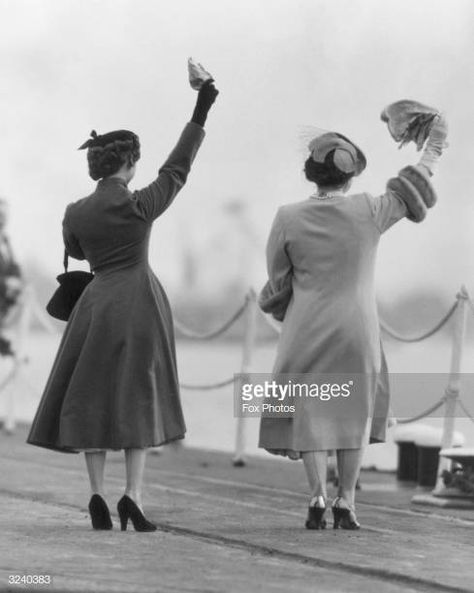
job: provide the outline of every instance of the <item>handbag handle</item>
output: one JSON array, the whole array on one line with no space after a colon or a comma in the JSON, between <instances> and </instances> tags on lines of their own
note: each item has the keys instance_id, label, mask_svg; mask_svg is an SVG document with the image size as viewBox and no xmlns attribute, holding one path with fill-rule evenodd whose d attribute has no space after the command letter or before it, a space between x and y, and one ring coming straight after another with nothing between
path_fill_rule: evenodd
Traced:
<instances>
[{"instance_id":1,"label":"handbag handle","mask_svg":"<svg viewBox=\"0 0 474 593\"><path fill-rule=\"evenodd\" d=\"M64 251L63 264L65 272L66 274L68 270L68 262L69 258L67 250L65 249ZM89 263L90 272L93 273L92 267L90 263L91 262L87 262Z\"/></svg>"}]
</instances>

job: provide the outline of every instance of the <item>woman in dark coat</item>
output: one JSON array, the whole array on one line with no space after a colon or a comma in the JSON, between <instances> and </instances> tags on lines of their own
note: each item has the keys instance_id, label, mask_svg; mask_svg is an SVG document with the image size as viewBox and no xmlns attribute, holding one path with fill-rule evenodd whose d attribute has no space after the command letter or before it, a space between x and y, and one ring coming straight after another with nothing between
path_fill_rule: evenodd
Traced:
<instances>
[{"instance_id":1,"label":"woman in dark coat","mask_svg":"<svg viewBox=\"0 0 474 593\"><path fill-rule=\"evenodd\" d=\"M157 528L143 516L141 496L146 450L184 437L185 426L180 402L172 316L166 293L148 264L148 247L152 223L166 210L185 183L193 161L205 134L203 127L209 110L218 93L210 79L201 87L191 122L187 124L177 144L151 184L133 193L127 187L134 176L140 150L138 137L132 132L120 130L101 135L95 134L80 148L87 148L90 177L100 181L91 195L68 206L63 223L63 235L67 253L74 258L88 261L95 275L79 299L68 322L61 344L28 438L30 444L65 452L85 452L92 494L89 506L93 528L110 529L112 524L104 496L104 470L107 450L125 450L127 484L124 495L118 504L121 526L124 531L130 517L136 530L151 531Z\"/></svg>"},{"instance_id":2,"label":"woman in dark coat","mask_svg":"<svg viewBox=\"0 0 474 593\"><path fill-rule=\"evenodd\" d=\"M325 375L340 381L354 380L354 391L345 399L336 388L337 398L330 402L321 398L294 397L295 410L290 417L262 417L259 446L273 453L303 459L311 490L311 498L306 527L312 529L325 528L327 452L336 449L339 474L339 493L333 504L334 527L359 528L354 509L355 486L366 443L384 441L389 405L387 368L381 345L375 298L374 270L378 244L382 233L404 217L420 222L435 201L434 191L429 180L434 164L444 145L446 125L441 115L432 115L432 127L425 151L419 165L406 167L388 183L385 193L376 197L363 193L347 196L353 177L364 171L366 160L361 150L342 134L327 132L310 142L310 154L305 164L305 173L308 180L316 184L316 191L309 199L280 207L274 222L267 247L268 281L260 297L261 308L283 322L274 371L275 375L296 375L312 382Z\"/></svg>"}]
</instances>

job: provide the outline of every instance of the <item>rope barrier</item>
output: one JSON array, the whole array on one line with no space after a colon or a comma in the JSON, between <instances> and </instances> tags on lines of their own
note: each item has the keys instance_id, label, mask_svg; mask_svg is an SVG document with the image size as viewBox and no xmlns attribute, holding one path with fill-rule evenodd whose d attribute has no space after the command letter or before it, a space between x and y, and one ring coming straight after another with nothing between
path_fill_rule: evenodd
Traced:
<instances>
[{"instance_id":1,"label":"rope barrier","mask_svg":"<svg viewBox=\"0 0 474 593\"><path fill-rule=\"evenodd\" d=\"M190 384L180 383L180 387L187 390L209 390L221 388L229 385L234 383L234 377L223 381L210 384L192 385Z\"/></svg>"},{"instance_id":2,"label":"rope barrier","mask_svg":"<svg viewBox=\"0 0 474 593\"><path fill-rule=\"evenodd\" d=\"M395 339L409 343L421 341L430 337L440 330L450 319L458 307L458 301L456 301L442 319L430 330L419 336L413 336L407 337L402 335L392 328L384 321L380 320L380 326L382 330ZM268 326L276 332L274 333L281 334L281 326L269 316L260 311ZM474 315L474 305L469 298L469 303Z\"/></svg>"},{"instance_id":3,"label":"rope barrier","mask_svg":"<svg viewBox=\"0 0 474 593\"><path fill-rule=\"evenodd\" d=\"M221 326L215 330L205 333L199 333L187 328L179 321L175 320L175 327L186 337L199 340L207 340L217 337L223 333L236 322L245 311L249 302L249 296L247 295L244 302L238 310ZM404 337L382 320L380 320L380 326L382 330L395 339L404 342L411 343L421 341L430 337L440 330L449 320L455 312L459 303L458 298L453 304L449 310L437 324L431 329L419 336ZM232 378L226 380L209 384L193 385L184 383L180 385L183 389L201 391L221 388L232 384L235 380ZM429 415L438 409L444 402L447 396L443 396L438 402L425 411L412 418L397 421L402 424L413 422ZM277 334L281 334L281 326L269 316L259 309L259 313L269 327ZM474 305L470 299L467 299L474 314Z\"/></svg>"},{"instance_id":4,"label":"rope barrier","mask_svg":"<svg viewBox=\"0 0 474 593\"><path fill-rule=\"evenodd\" d=\"M466 417L474 423L474 418L462 401L459 398L457 402L466 415Z\"/></svg>"},{"instance_id":5,"label":"rope barrier","mask_svg":"<svg viewBox=\"0 0 474 593\"><path fill-rule=\"evenodd\" d=\"M458 298L441 320L431 329L418 336L403 336L380 319L380 328L393 338L406 343L418 342L429 338L441 329L455 313L461 299L466 299L474 315L474 304L469 297L466 290L457 295ZM218 337L226 331L244 314L250 303L252 297L255 302L255 294L250 292L240 307L234 312L232 316L219 327L208 332L197 332L188 328L178 320L174 320L175 328L185 337L196 340L208 340ZM208 384L194 384L180 383L181 389L196 391L208 391L223 388L233 384L235 380L234 376L224 380ZM406 424L414 422L430 415L447 402L451 394L449 386L445 394L434 404L427 409L413 417L398 420L398 424ZM0 383L0 393L17 374L22 361L17 360L8 374ZM281 334L281 326L269 316L264 314L260 309L256 307L268 326L277 334ZM474 418L467 409L463 402L457 399L461 408L469 419L474 423Z\"/></svg>"},{"instance_id":6,"label":"rope barrier","mask_svg":"<svg viewBox=\"0 0 474 593\"><path fill-rule=\"evenodd\" d=\"M445 403L446 399L446 395L443 395L438 402L423 412L411 418L403 419L397 419L397 424L406 424L414 422L428 416L441 407Z\"/></svg>"},{"instance_id":7,"label":"rope barrier","mask_svg":"<svg viewBox=\"0 0 474 593\"><path fill-rule=\"evenodd\" d=\"M247 308L249 300L247 295L244 302L239 308L223 325L216 329L208 332L202 333L197 332L188 328L176 319L174 321L175 328L184 336L191 339L200 340L209 340L217 337L222 334L228 329L240 318Z\"/></svg>"},{"instance_id":8,"label":"rope barrier","mask_svg":"<svg viewBox=\"0 0 474 593\"><path fill-rule=\"evenodd\" d=\"M380 328L393 338L399 341L410 343L422 341L430 337L439 331L449 320L457 309L459 302L460 301L456 300L449 310L437 324L430 330L418 336L413 336L407 337L400 334L386 323L382 320L380 320Z\"/></svg>"},{"instance_id":9,"label":"rope barrier","mask_svg":"<svg viewBox=\"0 0 474 593\"><path fill-rule=\"evenodd\" d=\"M471 298L469 297L467 300L470 307L471 311L473 314L474 316L474 304Z\"/></svg>"},{"instance_id":10,"label":"rope barrier","mask_svg":"<svg viewBox=\"0 0 474 593\"><path fill-rule=\"evenodd\" d=\"M16 375L19 367L19 363L15 362L13 366L8 373L5 378L1 381L0 386L0 393L3 389L7 388L6 387Z\"/></svg>"}]
</instances>

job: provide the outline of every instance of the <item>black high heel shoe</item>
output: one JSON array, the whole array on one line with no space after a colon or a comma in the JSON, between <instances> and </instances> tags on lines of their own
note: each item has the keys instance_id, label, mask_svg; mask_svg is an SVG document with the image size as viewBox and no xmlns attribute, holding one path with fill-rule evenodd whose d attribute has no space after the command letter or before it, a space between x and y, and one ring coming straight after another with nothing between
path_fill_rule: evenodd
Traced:
<instances>
[{"instance_id":1,"label":"black high heel shoe","mask_svg":"<svg viewBox=\"0 0 474 593\"><path fill-rule=\"evenodd\" d=\"M326 529L327 523L323 516L326 510L326 506L323 496L318 496L315 504L311 504L308 508L308 512L307 519L305 525L306 529L315 530Z\"/></svg>"},{"instance_id":2,"label":"black high heel shoe","mask_svg":"<svg viewBox=\"0 0 474 593\"><path fill-rule=\"evenodd\" d=\"M157 526L147 520L139 508L131 498L126 495L124 495L117 504L117 510L120 518L121 530L126 531L128 520L130 519L135 530L139 532L149 532L156 531Z\"/></svg>"},{"instance_id":3,"label":"black high heel shoe","mask_svg":"<svg viewBox=\"0 0 474 593\"><path fill-rule=\"evenodd\" d=\"M334 520L333 528L337 529L340 527L347 530L356 530L360 529L360 524L357 519L354 509L348 505L346 506L341 506L341 501L344 500L340 497L337 497L333 503L332 509Z\"/></svg>"},{"instance_id":4,"label":"black high heel shoe","mask_svg":"<svg viewBox=\"0 0 474 593\"><path fill-rule=\"evenodd\" d=\"M91 498L88 507L92 522L93 529L98 530L111 530L113 526L109 510L105 501L99 494L94 494Z\"/></svg>"}]
</instances>

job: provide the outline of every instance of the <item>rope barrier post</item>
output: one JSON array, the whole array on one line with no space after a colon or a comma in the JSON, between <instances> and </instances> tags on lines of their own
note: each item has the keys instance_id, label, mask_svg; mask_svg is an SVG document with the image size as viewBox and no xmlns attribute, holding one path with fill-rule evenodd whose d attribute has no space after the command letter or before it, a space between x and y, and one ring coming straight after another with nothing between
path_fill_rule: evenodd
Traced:
<instances>
[{"instance_id":1,"label":"rope barrier post","mask_svg":"<svg viewBox=\"0 0 474 593\"><path fill-rule=\"evenodd\" d=\"M462 286L460 291L457 296L458 305L455 317L450 372L445 399L446 402L441 445L442 449L452 447L453 442L455 418L456 406L460 390L460 375L465 337L467 316L467 308L469 296L465 286ZM440 457L437 482L433 492L434 495L440 495L444 489L444 485L442 475L444 470L449 470L450 464L450 459Z\"/></svg>"},{"instance_id":2,"label":"rope barrier post","mask_svg":"<svg viewBox=\"0 0 474 593\"><path fill-rule=\"evenodd\" d=\"M20 312L15 333L15 338L13 342L14 358L13 363L14 367L13 374L13 378L18 374L25 359L25 344L31 321L32 313L30 294L27 290L24 290L21 296L20 307ZM5 419L5 430L9 433L13 433L16 426L15 401L15 396L14 389L7 390L7 409Z\"/></svg>"},{"instance_id":3,"label":"rope barrier post","mask_svg":"<svg viewBox=\"0 0 474 593\"><path fill-rule=\"evenodd\" d=\"M241 373L245 374L250 372L256 340L257 318L258 307L257 300L257 296L255 291L252 287L247 296L247 304L245 318L245 325L243 341ZM247 419L239 416L236 420L235 451L233 461L234 467L241 467L245 465L246 433L247 423Z\"/></svg>"},{"instance_id":4,"label":"rope barrier post","mask_svg":"<svg viewBox=\"0 0 474 593\"><path fill-rule=\"evenodd\" d=\"M53 335L57 335L58 331L50 319L45 313L43 308L38 301L37 297L33 288L31 285L26 285L24 291L27 304L30 308L30 312L31 318L35 320L42 326L44 330Z\"/></svg>"}]
</instances>

